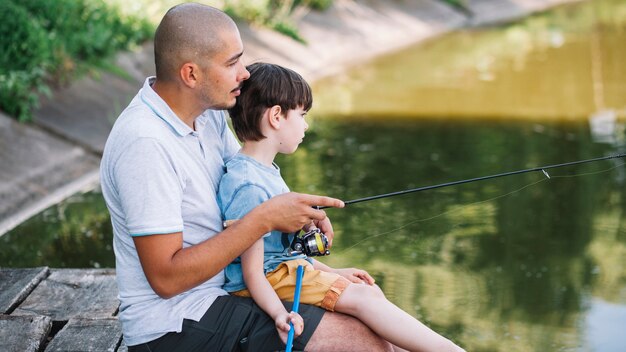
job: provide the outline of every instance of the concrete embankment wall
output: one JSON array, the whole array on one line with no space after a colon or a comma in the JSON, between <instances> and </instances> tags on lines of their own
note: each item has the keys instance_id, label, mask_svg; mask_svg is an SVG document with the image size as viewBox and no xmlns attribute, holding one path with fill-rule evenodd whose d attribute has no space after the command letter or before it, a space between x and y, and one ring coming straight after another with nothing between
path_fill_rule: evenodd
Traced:
<instances>
[{"instance_id":1,"label":"concrete embankment wall","mask_svg":"<svg viewBox=\"0 0 626 352\"><path fill-rule=\"evenodd\" d=\"M135 52L120 54L117 59L119 65L128 72L130 77L124 78L103 72L99 77L85 77L55 91L51 97L43 99L32 124L18 124L0 112L0 235L36 213L76 192L96 187L98 183L98 164L108 133L117 116L139 89L145 77L154 73L152 45L148 43ZM302 11L295 13L295 20L306 45L267 29L250 27L246 24L239 24L245 48L245 62L266 61L281 64L300 72L311 81L340 71L353 64L409 46L459 28L493 24L512 20L565 3L577 2L579 0L467 0L467 7L473 16L435 0L335 0L333 6L325 12Z\"/></svg>"}]
</instances>

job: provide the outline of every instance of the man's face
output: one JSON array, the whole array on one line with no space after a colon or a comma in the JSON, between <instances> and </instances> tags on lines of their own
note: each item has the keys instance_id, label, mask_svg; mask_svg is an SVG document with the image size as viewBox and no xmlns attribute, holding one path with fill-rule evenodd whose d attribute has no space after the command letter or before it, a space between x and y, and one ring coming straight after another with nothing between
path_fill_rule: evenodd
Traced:
<instances>
[{"instance_id":1,"label":"man's face","mask_svg":"<svg viewBox=\"0 0 626 352\"><path fill-rule=\"evenodd\" d=\"M233 107L240 92L241 85L250 75L241 59L243 52L243 45L238 31L234 30L228 30L222 33L223 47L208 63L204 72L204 79L200 89L201 98L206 104L208 109L223 110Z\"/></svg>"}]
</instances>

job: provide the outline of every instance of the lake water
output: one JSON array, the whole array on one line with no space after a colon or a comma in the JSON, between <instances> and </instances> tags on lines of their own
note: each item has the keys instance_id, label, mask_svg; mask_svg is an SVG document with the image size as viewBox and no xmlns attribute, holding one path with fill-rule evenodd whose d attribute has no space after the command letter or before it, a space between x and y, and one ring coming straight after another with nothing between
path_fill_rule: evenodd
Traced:
<instances>
[{"instance_id":1,"label":"lake water","mask_svg":"<svg viewBox=\"0 0 626 352\"><path fill-rule=\"evenodd\" d=\"M345 200L527 168L610 155L625 152L624 122L626 115L626 5L625 1L598 0L538 15L516 24L460 32L390 55L315 84L315 104L310 132L296 154L278 159L287 183L296 191L332 195ZM344 209L328 209L337 234L331 256L322 260L333 266L353 266L368 270L394 303L471 351L626 351L626 159L611 160L549 170L550 179L539 171L351 205ZM79 194L45 211L0 238L0 266L114 267L110 222L100 193Z\"/></svg>"}]
</instances>

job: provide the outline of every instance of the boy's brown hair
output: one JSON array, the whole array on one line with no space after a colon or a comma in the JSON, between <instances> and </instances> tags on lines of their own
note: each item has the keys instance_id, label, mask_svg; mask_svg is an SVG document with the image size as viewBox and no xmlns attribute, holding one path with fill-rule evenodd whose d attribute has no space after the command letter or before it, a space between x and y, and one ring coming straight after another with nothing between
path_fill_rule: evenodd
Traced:
<instances>
[{"instance_id":1,"label":"boy's brown hair","mask_svg":"<svg viewBox=\"0 0 626 352\"><path fill-rule=\"evenodd\" d=\"M265 110L276 105L280 106L282 114L286 115L288 110L295 109L301 106L306 112L312 107L312 94L310 86L299 74L294 71L278 65L260 62L246 67L250 74L250 78L244 81L240 96L237 98L235 106L228 110L236 134L239 140L243 142L248 140L257 141L265 138L260 129L260 122Z\"/></svg>"}]
</instances>

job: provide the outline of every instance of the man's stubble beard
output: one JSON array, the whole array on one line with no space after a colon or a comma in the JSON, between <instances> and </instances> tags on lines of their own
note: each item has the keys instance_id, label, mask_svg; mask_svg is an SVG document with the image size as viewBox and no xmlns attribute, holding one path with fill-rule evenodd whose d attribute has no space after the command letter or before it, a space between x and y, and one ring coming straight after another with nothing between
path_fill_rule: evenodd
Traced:
<instances>
[{"instance_id":1,"label":"man's stubble beard","mask_svg":"<svg viewBox=\"0 0 626 352\"><path fill-rule=\"evenodd\" d=\"M203 110L227 110L231 108L236 104L236 100L234 99L230 102L227 103L223 102L215 102L211 101L211 96L210 94L211 88L207 86L203 86L200 93L202 101L206 102L206 108ZM230 96L230 91L229 94Z\"/></svg>"}]
</instances>

